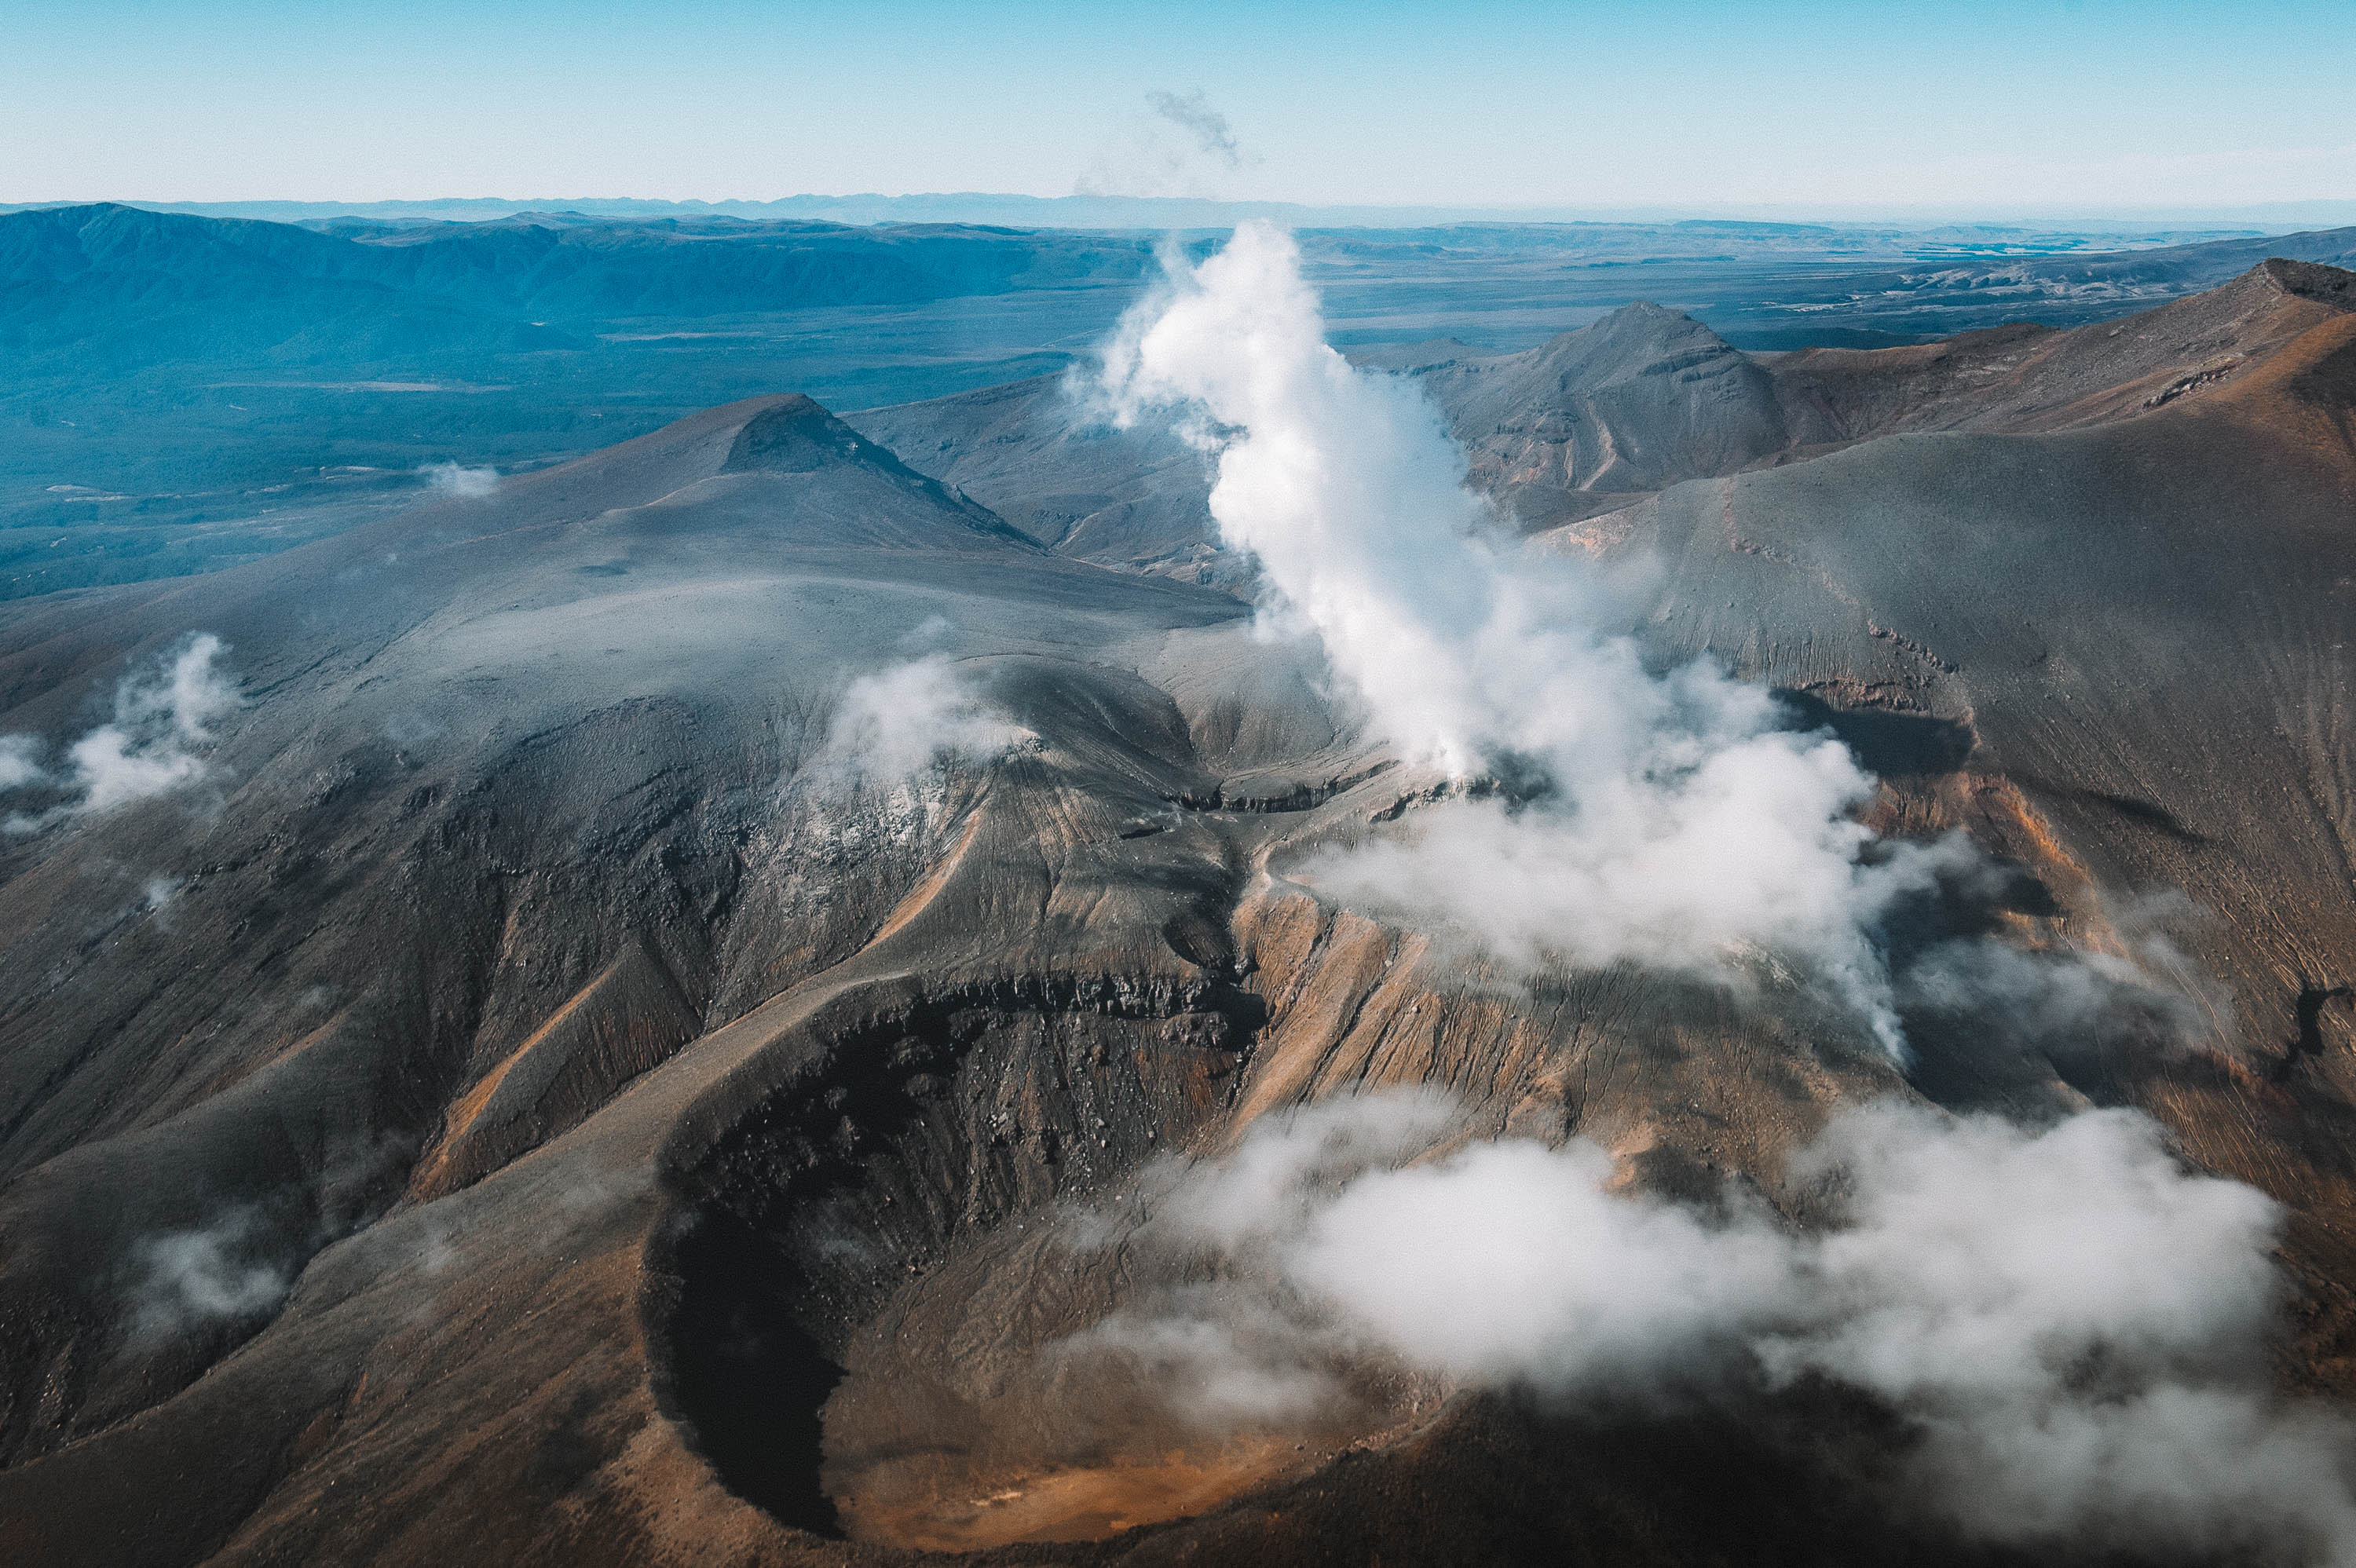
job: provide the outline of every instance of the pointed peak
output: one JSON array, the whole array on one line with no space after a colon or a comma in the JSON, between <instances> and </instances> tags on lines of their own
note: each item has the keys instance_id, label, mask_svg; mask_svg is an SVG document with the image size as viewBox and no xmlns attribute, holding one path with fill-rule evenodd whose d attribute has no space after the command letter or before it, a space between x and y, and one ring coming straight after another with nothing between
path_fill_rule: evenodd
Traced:
<instances>
[{"instance_id":1,"label":"pointed peak","mask_svg":"<svg viewBox=\"0 0 2356 1568\"><path fill-rule=\"evenodd\" d=\"M1636 301L1621 306L1582 326L1562 333L1527 352L1533 359L1548 362L1562 360L1588 363L1601 358L1635 365L1665 356L1688 356L1695 353L1739 355L1713 328L1686 314L1648 301Z\"/></svg>"},{"instance_id":2,"label":"pointed peak","mask_svg":"<svg viewBox=\"0 0 2356 1568\"><path fill-rule=\"evenodd\" d=\"M898 474L904 466L889 452L867 441L818 401L797 392L760 400L740 425L720 469L724 473L766 472L800 473L845 463L865 463Z\"/></svg>"}]
</instances>

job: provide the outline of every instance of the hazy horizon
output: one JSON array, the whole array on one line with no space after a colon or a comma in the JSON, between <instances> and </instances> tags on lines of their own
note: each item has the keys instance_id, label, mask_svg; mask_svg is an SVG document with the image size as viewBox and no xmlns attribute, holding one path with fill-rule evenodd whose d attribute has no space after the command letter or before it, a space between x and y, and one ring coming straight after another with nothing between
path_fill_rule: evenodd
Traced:
<instances>
[{"instance_id":1,"label":"hazy horizon","mask_svg":"<svg viewBox=\"0 0 2356 1568\"><path fill-rule=\"evenodd\" d=\"M567 211L610 217L700 213L852 222L941 221L1078 229L1223 229L1247 217L1267 217L1303 228L1401 227L1468 223L1655 226L1701 222L1804 225L1900 231L1975 227L2120 235L2199 231L2276 233L2356 225L2356 197L2215 207L1839 207L1762 204L1704 204L1612 207L1321 203L1088 193L1050 196L1012 191L799 192L775 197L670 197L622 195L429 196L347 199L256 196L205 200L109 192L27 201L0 200L0 212L107 203L159 211L298 221L342 215L486 220L523 213Z\"/></svg>"},{"instance_id":2,"label":"hazy horizon","mask_svg":"<svg viewBox=\"0 0 2356 1568\"><path fill-rule=\"evenodd\" d=\"M764 200L797 193L1095 195L1350 206L1819 218L2218 216L2288 204L2356 204L2356 130L2344 103L2356 57L2341 8L2321 3L1992 5L1907 15L1844 2L1783 9L1704 3L1670 14L1625 4L1244 7L1218 3L1141 17L1041 0L984 13L919 0L859 11L707 0L660 8L635 0L588 8L523 0L487 11L438 1L365 15L285 0L205 0L165 13L138 0L34 1L15 24L0 111L0 201L380 201L626 190L652 199Z\"/></svg>"}]
</instances>

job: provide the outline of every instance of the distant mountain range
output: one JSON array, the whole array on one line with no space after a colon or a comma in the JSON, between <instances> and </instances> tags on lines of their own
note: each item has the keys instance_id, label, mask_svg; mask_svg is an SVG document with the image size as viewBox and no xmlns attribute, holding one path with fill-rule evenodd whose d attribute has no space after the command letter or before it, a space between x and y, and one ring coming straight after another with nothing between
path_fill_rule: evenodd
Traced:
<instances>
[{"instance_id":1,"label":"distant mountain range","mask_svg":"<svg viewBox=\"0 0 2356 1568\"><path fill-rule=\"evenodd\" d=\"M122 202L152 210L293 222L348 216L473 221L541 210L638 217L731 216L756 219L803 219L855 224L951 222L1063 228L1223 229L1248 218L1265 218L1300 227L1407 227L1462 222L1660 224L1692 219L1815 227L1929 228L1945 226L2121 234L2195 227L2279 230L2356 223L2356 199L2279 203L2225 209L2156 208L2129 213L2078 214L1847 213L1830 216L1743 209L1701 212L1677 208L1327 204L1108 195L1036 196L1009 193L961 193L797 195L768 200L676 200L623 197L463 197L368 201ZM0 204L0 211L72 204Z\"/></svg>"},{"instance_id":2,"label":"distant mountain range","mask_svg":"<svg viewBox=\"0 0 2356 1568\"><path fill-rule=\"evenodd\" d=\"M216 363L258 355L278 363L370 363L421 352L528 350L577 346L549 325L654 315L701 315L819 305L903 304L1109 275L1133 281L1151 265L1142 241L929 226L873 229L816 222L749 223L723 219L616 222L555 215L419 229L349 223L324 232L285 223L167 214L107 204L22 212L0 220L0 339L37 379L50 352L70 353L77 371L198 357Z\"/></svg>"},{"instance_id":3,"label":"distant mountain range","mask_svg":"<svg viewBox=\"0 0 2356 1568\"><path fill-rule=\"evenodd\" d=\"M430 464L530 469L643 433L698 409L796 387L841 410L880 409L1052 376L1089 353L1156 272L1153 237L1133 231L907 222L882 227L710 212L627 217L545 211L464 222L353 216L286 223L97 205L0 212L0 597L210 570L311 540L421 498ZM1695 220L1666 225L1483 223L1301 231L1336 342L1366 354L1444 336L1440 357L1517 354L1639 300L1686 314L1741 352L1904 345L2027 319L2062 329L2165 303L2230 279L2267 257L2356 265L2356 229L2090 250L2102 236L2019 229L1904 229ZM1086 534L1101 542L1130 535L1147 519L1106 514ZM1041 500L1042 513L1095 516L1103 506Z\"/></svg>"},{"instance_id":4,"label":"distant mountain range","mask_svg":"<svg viewBox=\"0 0 2356 1568\"><path fill-rule=\"evenodd\" d=\"M413 375L436 357L564 351L622 322L714 318L836 306L890 306L1085 283L1136 284L1154 269L1145 239L1105 231L1013 230L967 224L870 225L712 215L631 219L545 212L460 223L344 219L309 224L195 216L104 203L0 215L0 347L13 357L16 387L198 360L216 369L250 365L334 367L345 380L397 368ZM1928 303L1949 330L1955 304L2116 307L2211 285L2271 254L2336 264L2356 254L2356 229L2265 238L2243 236L2088 256L2063 237L1934 231L1914 234L1771 225L1690 223L1552 229L1477 225L1323 236L1310 253L1344 288L1359 275L1407 278L1435 264L1459 272L1468 258L1514 255L1558 272L1660 262L1851 261L1854 276L1822 276L1799 311L1886 315Z\"/></svg>"}]
</instances>

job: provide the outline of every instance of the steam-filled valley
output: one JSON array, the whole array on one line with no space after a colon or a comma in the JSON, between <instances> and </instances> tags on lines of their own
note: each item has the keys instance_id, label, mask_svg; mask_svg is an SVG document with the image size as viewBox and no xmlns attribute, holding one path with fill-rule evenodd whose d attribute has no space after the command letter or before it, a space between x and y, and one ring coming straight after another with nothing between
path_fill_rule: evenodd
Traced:
<instances>
[{"instance_id":1,"label":"steam-filled valley","mask_svg":"<svg viewBox=\"0 0 2356 1568\"><path fill-rule=\"evenodd\" d=\"M1338 333L1326 306L1372 253L1251 221L1218 240L1148 248L997 237L1001 262L1122 283L1056 317L1069 348L938 396L838 412L785 388L529 466L461 453L311 541L214 571L27 594L0 614L0 1547L27 1563L908 1563L955 1552L1004 1563L2356 1563L2355 632L2356 273L2258 247L2228 276L2063 299L2061 314L1882 347L1734 345L1693 314L1638 300L1526 347ZM886 238L929 266L948 239Z\"/></svg>"}]
</instances>

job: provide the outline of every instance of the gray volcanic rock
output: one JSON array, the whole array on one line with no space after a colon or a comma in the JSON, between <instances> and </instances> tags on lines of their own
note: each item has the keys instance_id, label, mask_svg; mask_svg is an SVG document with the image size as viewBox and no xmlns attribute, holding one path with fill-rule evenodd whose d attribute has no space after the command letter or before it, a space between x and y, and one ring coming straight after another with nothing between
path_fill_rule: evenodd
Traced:
<instances>
[{"instance_id":1,"label":"gray volcanic rock","mask_svg":"<svg viewBox=\"0 0 2356 1568\"><path fill-rule=\"evenodd\" d=\"M1112 429L1058 376L1045 376L937 400L853 414L851 422L915 467L990 507L1043 545L1075 560L1231 587L1243 580L1242 565L1219 549L1206 502L1211 478L1208 460L1162 428Z\"/></svg>"},{"instance_id":2,"label":"gray volcanic rock","mask_svg":"<svg viewBox=\"0 0 2356 1568\"><path fill-rule=\"evenodd\" d=\"M1470 456L1472 480L1526 527L1541 527L1609 509L1677 481L1739 469L1788 445L1772 376L1700 324L1655 305L1637 304L1519 355L1479 356L1448 340L1353 355L1362 363L1418 377ZM984 502L1062 554L1228 587L1244 582L1243 566L1220 553L1206 503L1210 475L1205 459L1162 431L1113 431L1056 377L853 415L859 428L916 467Z\"/></svg>"},{"instance_id":3,"label":"gray volcanic rock","mask_svg":"<svg viewBox=\"0 0 2356 1568\"><path fill-rule=\"evenodd\" d=\"M2077 428L2129 418L2226 380L2290 346L2297 337L2350 307L2350 272L2275 258L2221 288L2119 320L2055 333L2026 323L1912 348L1866 351L1821 349L1766 357L1794 444L1807 447L1915 430L2041 431Z\"/></svg>"},{"instance_id":4,"label":"gray volcanic rock","mask_svg":"<svg viewBox=\"0 0 2356 1568\"><path fill-rule=\"evenodd\" d=\"M1645 635L1663 649L1713 652L1744 673L1850 707L1954 722L1973 737L1967 763L1949 783L1904 806L1924 825L1967 823L2059 888L2107 889L2129 919L2137 897L2187 897L2204 912L2196 961L2227 988L2213 1005L2213 1057L2079 1064L2072 1082L2153 1109L2199 1160L2270 1190L2298 1211L2290 1253L2310 1280L2347 1280L2356 1182L2345 1152L2356 1118L2356 1025L2320 1001L2356 972L2356 923L2348 869L2356 836L2347 729L2356 624L2341 556L2356 502L2356 275L2272 261L2226 288L2120 323L2003 342L1959 339L1945 355L1917 349L1801 357L1783 384L1827 386L1825 360L1853 373L1848 410L1870 410L1902 431L1805 462L1677 487L1558 541L1657 562L1664 589L1646 614ZM2347 1296L2332 1284L2308 1351L2342 1365Z\"/></svg>"},{"instance_id":5,"label":"gray volcanic rock","mask_svg":"<svg viewBox=\"0 0 2356 1568\"><path fill-rule=\"evenodd\" d=\"M1915 347L1744 355L1687 315L1640 302L1518 355L1483 355L1450 339L1353 349L1354 362L1417 378L1469 458L1469 479L1524 528L1547 528L1610 512L1686 480L1720 476L1874 436L1923 429L2051 430L2126 419L2229 378L2337 309L2347 272L2276 258L2222 287L2141 314L2059 333L2025 322ZM1233 587L1243 580L1239 565L1221 560L1207 509L1208 467L1163 432L1112 431L1057 378L1044 379L854 415L854 423L920 471L960 487L1063 554Z\"/></svg>"},{"instance_id":6,"label":"gray volcanic rock","mask_svg":"<svg viewBox=\"0 0 2356 1568\"><path fill-rule=\"evenodd\" d=\"M1043 1374L1043 1352L1138 1286L1133 1259L1050 1244L1058 1216L1110 1201L1162 1150L1224 1148L1257 1116L1362 1085L1446 1083L1478 1132L1604 1140L1655 1190L1705 1193L1730 1172L1791 1204L1784 1157L1841 1104L1888 1094L2041 1113L2099 1100L2149 1107L2199 1159L2281 1196L2304 1296L2297 1377L2347 1389L2356 1040L2329 994L2353 977L2347 588L2336 560L2356 496L2356 324L2340 275L2273 267L2212 297L2003 361L1997 347L1762 367L1669 313L1643 311L1504 361L1430 361L1453 418L1488 421L1487 483L1625 503L1542 540L1660 564L1640 628L1662 655L1704 649L1799 693L1886 777L1874 820L1894 833L1963 826L2021 873L1988 922L2027 941L2100 946L2133 923L2121 896L2180 886L2214 914L2178 936L2222 983L2212 1036L2173 1056L2106 1045L2077 1058L1925 1029L1913 1080L1803 986L1730 989L1624 966L1502 987L1435 940L1332 908L1281 874L1301 854L1385 831L1448 788L1354 735L1300 648L1254 636L1234 596L1169 577L1200 522L1178 509L1088 561L1043 496L1176 507L1190 452L1089 443L1042 384L839 421L799 397L733 404L574 463L220 575L0 607L0 729L60 743L104 720L117 683L194 631L218 634L243 691L186 788L8 837L0 870L0 1547L23 1563L894 1563L996 1546L1000 1562L2027 1562L1946 1539L1882 1489L1897 1435L1878 1415L1807 1387L1728 1410L1560 1412L1376 1379L1358 1416L1263 1443L1203 1443L1113 1371ZM846 721L872 690L895 690L916 765L862 764ZM1835 452L1788 450L1803 386Z\"/></svg>"},{"instance_id":7,"label":"gray volcanic rock","mask_svg":"<svg viewBox=\"0 0 2356 1568\"><path fill-rule=\"evenodd\" d=\"M8 1400L0 1436L17 1458L48 1451L167 1396L255 1325L227 1317L187 1336L142 1336L113 1309L137 1295L144 1240L223 1231L232 1247L289 1270L402 1192L445 1193L573 1124L701 1029L712 1006L741 1011L831 956L896 896L887 877L860 883L813 921L790 881L744 890L746 864L778 852L777 782L810 757L833 692L851 675L906 660L903 638L982 663L1014 693L1038 688L1028 665L1171 626L1214 625L1237 614L1231 600L1055 561L994 517L901 468L803 398L739 404L510 486L495 499L437 506L241 573L17 609L8 625L8 729L70 734L96 683L193 627L223 635L251 704L212 762L212 798L155 801L16 841L1 893L19 952L48 954L8 983L5 1125ZM926 822L915 806L835 853L863 865ZM1124 725L1136 695L1078 678L1090 723ZM165 913L137 891L158 877L175 888ZM1203 787L1182 767L1169 792Z\"/></svg>"},{"instance_id":8,"label":"gray volcanic rock","mask_svg":"<svg viewBox=\"0 0 2356 1568\"><path fill-rule=\"evenodd\" d=\"M1470 455L1472 479L1526 527L1543 526L1607 508L1626 494L1656 491L1681 480L1731 472L1783 448L1788 442L1772 378L1706 326L1675 312L1640 302L1521 354L1440 364L1413 369Z\"/></svg>"}]
</instances>

